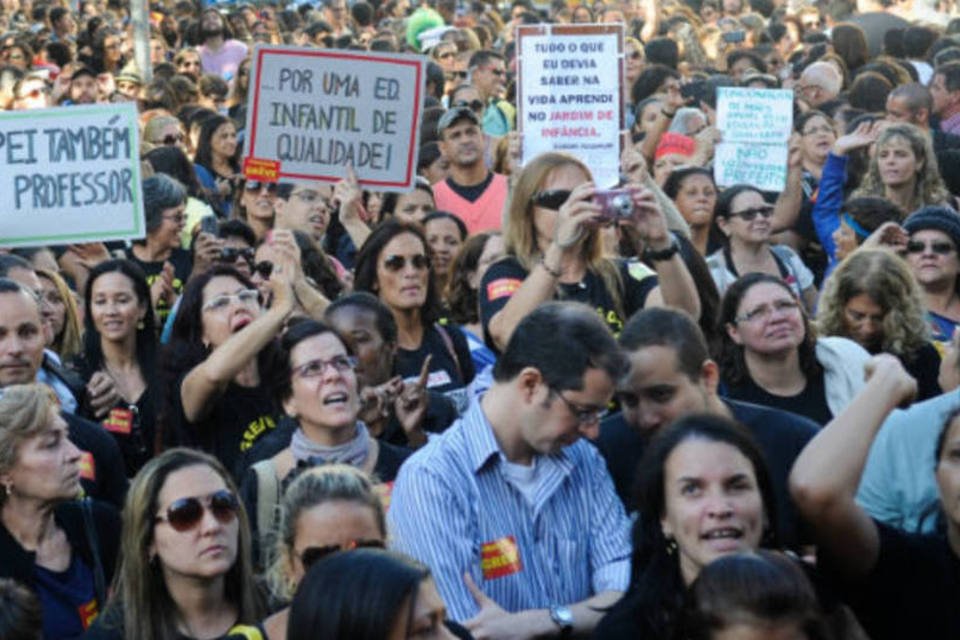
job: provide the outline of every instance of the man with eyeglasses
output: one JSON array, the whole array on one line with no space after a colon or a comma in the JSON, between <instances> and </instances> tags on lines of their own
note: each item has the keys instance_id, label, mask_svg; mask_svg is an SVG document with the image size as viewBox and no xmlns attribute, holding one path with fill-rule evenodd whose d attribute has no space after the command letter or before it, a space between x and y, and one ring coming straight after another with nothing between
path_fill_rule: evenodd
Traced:
<instances>
[{"instance_id":1,"label":"man with eyeglasses","mask_svg":"<svg viewBox=\"0 0 960 640\"><path fill-rule=\"evenodd\" d=\"M515 128L516 110L510 103L502 99L506 86L506 65L504 57L498 53L487 50L482 50L473 54L469 61L468 68L470 75L470 82L478 91L482 100L486 106L482 120L484 133L495 136L502 136Z\"/></svg>"},{"instance_id":2,"label":"man with eyeglasses","mask_svg":"<svg viewBox=\"0 0 960 640\"><path fill-rule=\"evenodd\" d=\"M46 108L52 105L50 88L45 79L39 75L29 74L15 82L13 90L14 94L13 110L41 109Z\"/></svg>"},{"instance_id":3,"label":"man with eyeglasses","mask_svg":"<svg viewBox=\"0 0 960 640\"><path fill-rule=\"evenodd\" d=\"M735 419L749 430L766 456L777 504L778 530L782 542L793 548L803 541L796 512L789 498L787 478L794 461L806 444L818 430L818 426L807 418L772 408L721 398L718 394L720 376L718 365L710 358L705 338L694 320L684 312L663 308L652 308L638 313L628 321L619 337L619 343L629 357L631 371L617 384L617 395L622 412L604 418L596 444L606 461L618 493L628 511L636 510L633 492L636 469L648 442L659 432L680 418L697 413L707 413Z\"/></svg>"},{"instance_id":4,"label":"man with eyeglasses","mask_svg":"<svg viewBox=\"0 0 960 640\"><path fill-rule=\"evenodd\" d=\"M843 79L839 71L831 64L827 62L815 62L804 69L795 87L797 96L803 100L812 108L816 109L822 104L837 98L842 88Z\"/></svg>"},{"instance_id":5,"label":"man with eyeglasses","mask_svg":"<svg viewBox=\"0 0 960 640\"><path fill-rule=\"evenodd\" d=\"M601 319L587 306L566 302L544 304L520 322L495 367L493 387L446 431L406 460L395 483L388 518L395 548L429 565L451 618L465 625L476 637L505 638L588 636L610 605L620 598L630 579L629 522L598 452L580 438L597 436L598 423L612 396L616 381L627 371L628 363Z\"/></svg>"}]
</instances>

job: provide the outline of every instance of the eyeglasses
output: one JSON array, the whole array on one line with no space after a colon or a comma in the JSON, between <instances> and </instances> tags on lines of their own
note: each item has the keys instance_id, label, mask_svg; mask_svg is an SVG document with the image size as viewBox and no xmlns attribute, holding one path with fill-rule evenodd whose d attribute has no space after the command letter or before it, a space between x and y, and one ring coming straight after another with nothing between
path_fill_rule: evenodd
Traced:
<instances>
[{"instance_id":1,"label":"eyeglasses","mask_svg":"<svg viewBox=\"0 0 960 640\"><path fill-rule=\"evenodd\" d=\"M810 135L814 135L822 133L827 134L831 134L835 133L834 129L828 125L821 125L823 126L816 127L803 131L802 135L806 136Z\"/></svg>"},{"instance_id":2,"label":"eyeglasses","mask_svg":"<svg viewBox=\"0 0 960 640\"><path fill-rule=\"evenodd\" d=\"M311 190L304 190L291 193L291 196L295 197L305 204L313 206L318 206L329 207L330 203L327 199L321 196L319 192Z\"/></svg>"},{"instance_id":3,"label":"eyeglasses","mask_svg":"<svg viewBox=\"0 0 960 640\"><path fill-rule=\"evenodd\" d=\"M476 112L483 110L485 104L480 100L476 99L471 101L462 100L458 100L454 102L451 108L464 107L468 108Z\"/></svg>"},{"instance_id":4,"label":"eyeglasses","mask_svg":"<svg viewBox=\"0 0 960 640\"><path fill-rule=\"evenodd\" d=\"M445 78L450 81L457 80L464 80L468 75L466 71L450 71L445 74Z\"/></svg>"},{"instance_id":5,"label":"eyeglasses","mask_svg":"<svg viewBox=\"0 0 960 640\"><path fill-rule=\"evenodd\" d=\"M229 524L236 519L239 507L239 503L235 495L226 489L212 493L204 498L198 497L188 497L175 500L167 509L165 515L159 515L155 517L155 522L167 522L175 531L184 532L194 528L201 522L205 509L209 510L220 524L225 525Z\"/></svg>"},{"instance_id":6,"label":"eyeglasses","mask_svg":"<svg viewBox=\"0 0 960 640\"><path fill-rule=\"evenodd\" d=\"M318 359L312 360L291 369L294 376L304 379L311 379L321 377L328 367L332 367L334 371L341 374L353 370L357 363L356 357L344 355L338 355L328 360Z\"/></svg>"},{"instance_id":7,"label":"eyeglasses","mask_svg":"<svg viewBox=\"0 0 960 640\"><path fill-rule=\"evenodd\" d=\"M336 552L351 550L359 548L377 548L384 549L385 545L382 541L376 540L354 540L342 545L328 545L317 547L307 547L300 555L300 559L305 571L307 570L320 560Z\"/></svg>"},{"instance_id":8,"label":"eyeglasses","mask_svg":"<svg viewBox=\"0 0 960 640\"><path fill-rule=\"evenodd\" d=\"M224 247L220 252L219 261L226 263L234 263L238 258L242 258L245 262L250 263L253 259L255 254L255 250L251 248Z\"/></svg>"},{"instance_id":9,"label":"eyeglasses","mask_svg":"<svg viewBox=\"0 0 960 640\"><path fill-rule=\"evenodd\" d=\"M218 312L228 308L233 300L237 300L241 305L248 306L259 305L259 294L257 290L247 289L233 294L221 294L204 303L202 307L203 311L211 311Z\"/></svg>"},{"instance_id":10,"label":"eyeglasses","mask_svg":"<svg viewBox=\"0 0 960 640\"><path fill-rule=\"evenodd\" d=\"M183 134L168 134L158 141L154 141L154 144L161 144L167 146L171 146L179 144L183 142L185 138Z\"/></svg>"},{"instance_id":11,"label":"eyeglasses","mask_svg":"<svg viewBox=\"0 0 960 640\"><path fill-rule=\"evenodd\" d=\"M186 218L185 214L182 213L174 215L164 215L161 217L165 220L173 221L176 225L183 225Z\"/></svg>"},{"instance_id":12,"label":"eyeglasses","mask_svg":"<svg viewBox=\"0 0 960 640\"><path fill-rule=\"evenodd\" d=\"M275 192L277 188L276 183L254 181L252 180L245 181L245 189L249 192L258 192L266 188L268 192Z\"/></svg>"},{"instance_id":13,"label":"eyeglasses","mask_svg":"<svg viewBox=\"0 0 960 640\"><path fill-rule=\"evenodd\" d=\"M571 190L556 189L554 190L545 190L536 192L532 198L533 205L552 210L557 210L570 198Z\"/></svg>"},{"instance_id":14,"label":"eyeglasses","mask_svg":"<svg viewBox=\"0 0 960 640\"><path fill-rule=\"evenodd\" d=\"M928 244L917 240L912 240L907 243L906 248L907 253L914 254L923 253L930 251L938 255L947 255L956 250L952 243L943 241L935 241Z\"/></svg>"},{"instance_id":15,"label":"eyeglasses","mask_svg":"<svg viewBox=\"0 0 960 640\"><path fill-rule=\"evenodd\" d=\"M783 314L792 313L799 309L799 302L789 299L782 299L776 301L769 305L764 304L733 319L736 322L753 322L759 320L767 320L775 313L779 313Z\"/></svg>"},{"instance_id":16,"label":"eyeglasses","mask_svg":"<svg viewBox=\"0 0 960 640\"><path fill-rule=\"evenodd\" d=\"M390 255L386 257L383 264L386 269L393 272L398 272L404 269L409 261L413 268L419 271L429 269L430 265L430 260L428 256L423 254L416 254L408 258L401 255Z\"/></svg>"},{"instance_id":17,"label":"eyeglasses","mask_svg":"<svg viewBox=\"0 0 960 640\"><path fill-rule=\"evenodd\" d=\"M753 220L758 216L765 218L769 217L773 214L774 208L772 205L766 205L764 206L752 208L737 212L731 212L731 216L738 217L748 222Z\"/></svg>"},{"instance_id":18,"label":"eyeglasses","mask_svg":"<svg viewBox=\"0 0 960 640\"><path fill-rule=\"evenodd\" d=\"M607 412L606 408L598 408L594 407L588 408L582 407L572 402L565 397L561 391L550 388L550 392L554 395L558 396L564 403L568 409L576 418L581 426L588 426L596 424L602 419Z\"/></svg>"}]
</instances>

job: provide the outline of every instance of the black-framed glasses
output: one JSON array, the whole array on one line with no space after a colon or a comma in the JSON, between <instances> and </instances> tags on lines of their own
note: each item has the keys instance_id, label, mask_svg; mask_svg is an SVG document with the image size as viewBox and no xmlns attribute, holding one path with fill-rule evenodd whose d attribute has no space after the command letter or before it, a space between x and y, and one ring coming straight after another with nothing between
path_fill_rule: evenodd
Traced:
<instances>
[{"instance_id":1,"label":"black-framed glasses","mask_svg":"<svg viewBox=\"0 0 960 640\"><path fill-rule=\"evenodd\" d=\"M171 146L176 145L183 142L185 138L183 134L169 134L165 136L157 142L153 144L161 144L167 146Z\"/></svg>"},{"instance_id":2,"label":"black-framed glasses","mask_svg":"<svg viewBox=\"0 0 960 640\"><path fill-rule=\"evenodd\" d=\"M738 212L732 212L731 215L742 219L748 222L753 220L758 216L765 218L770 217L774 211L774 207L771 205L767 205L758 207L746 209Z\"/></svg>"},{"instance_id":3,"label":"black-framed glasses","mask_svg":"<svg viewBox=\"0 0 960 640\"><path fill-rule=\"evenodd\" d=\"M580 426L591 426L599 423L607 412L607 408L587 407L583 407L571 401L564 396L562 391L550 387L551 394L558 396L564 403L572 415L574 415Z\"/></svg>"},{"instance_id":4,"label":"black-framed glasses","mask_svg":"<svg viewBox=\"0 0 960 640\"><path fill-rule=\"evenodd\" d=\"M237 516L239 505L237 497L228 490L224 489L203 497L192 496L179 499L171 503L164 514L156 515L155 522L167 522L175 531L184 532L194 528L201 522L205 510L209 510L220 524L225 525L230 524Z\"/></svg>"},{"instance_id":5,"label":"black-framed glasses","mask_svg":"<svg viewBox=\"0 0 960 640\"><path fill-rule=\"evenodd\" d=\"M253 265L252 268L253 273L257 274L265 280L270 278L274 266L272 262L268 261L261 261Z\"/></svg>"},{"instance_id":6,"label":"black-framed glasses","mask_svg":"<svg viewBox=\"0 0 960 640\"><path fill-rule=\"evenodd\" d=\"M361 548L374 548L385 549L386 547L383 541L369 539L371 540L354 540L342 545L334 545L314 546L308 547L301 552L300 557L301 563L306 571L317 562L327 556L340 551L346 551Z\"/></svg>"},{"instance_id":7,"label":"black-framed glasses","mask_svg":"<svg viewBox=\"0 0 960 640\"><path fill-rule=\"evenodd\" d=\"M468 75L466 71L450 71L445 73L445 78L450 81L457 80L465 80Z\"/></svg>"},{"instance_id":8,"label":"black-framed glasses","mask_svg":"<svg viewBox=\"0 0 960 640\"><path fill-rule=\"evenodd\" d=\"M454 102L451 106L451 108L461 107L465 107L470 109L475 112L483 110L484 104L480 99L476 99L471 101L462 100L458 100Z\"/></svg>"},{"instance_id":9,"label":"black-framed glasses","mask_svg":"<svg viewBox=\"0 0 960 640\"><path fill-rule=\"evenodd\" d=\"M390 271L394 272L398 272L404 269L408 262L412 265L414 269L422 271L430 268L430 258L424 254L416 254L408 257L400 255L390 255L386 257L383 263L384 267Z\"/></svg>"},{"instance_id":10,"label":"black-framed glasses","mask_svg":"<svg viewBox=\"0 0 960 640\"><path fill-rule=\"evenodd\" d=\"M244 188L251 193L262 191L265 187L269 193L275 192L277 189L277 184L270 182L263 182L252 180L247 180L244 185Z\"/></svg>"},{"instance_id":11,"label":"black-framed glasses","mask_svg":"<svg viewBox=\"0 0 960 640\"><path fill-rule=\"evenodd\" d=\"M327 360L321 359L314 359L291 369L294 376L305 379L311 379L321 377L328 367L332 367L336 372L342 374L352 370L356 367L357 361L355 357L347 355L338 355Z\"/></svg>"},{"instance_id":12,"label":"black-framed glasses","mask_svg":"<svg viewBox=\"0 0 960 640\"><path fill-rule=\"evenodd\" d=\"M251 263L255 254L255 250L251 248L225 247L220 251L219 261L226 263L234 263L238 258L242 258L246 263Z\"/></svg>"},{"instance_id":13,"label":"black-framed glasses","mask_svg":"<svg viewBox=\"0 0 960 640\"><path fill-rule=\"evenodd\" d=\"M947 255L954 251L955 247L952 243L945 241L935 241L927 243L917 240L910 240L906 245L906 249L907 253L912 254L924 253L928 250L938 255Z\"/></svg>"},{"instance_id":14,"label":"black-framed glasses","mask_svg":"<svg viewBox=\"0 0 960 640\"><path fill-rule=\"evenodd\" d=\"M559 189L545 190L536 192L532 198L532 203L536 206L553 210L557 210L570 198L571 190Z\"/></svg>"}]
</instances>

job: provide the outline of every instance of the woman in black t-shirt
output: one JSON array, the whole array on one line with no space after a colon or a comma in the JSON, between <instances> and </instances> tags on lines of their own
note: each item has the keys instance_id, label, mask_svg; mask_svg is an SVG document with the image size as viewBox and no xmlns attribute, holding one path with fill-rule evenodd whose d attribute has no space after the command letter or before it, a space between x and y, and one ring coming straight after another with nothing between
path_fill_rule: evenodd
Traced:
<instances>
[{"instance_id":1,"label":"woman in black t-shirt","mask_svg":"<svg viewBox=\"0 0 960 640\"><path fill-rule=\"evenodd\" d=\"M597 191L587 166L572 156L552 152L541 154L526 165L520 173L513 191L504 229L506 257L490 266L483 278L479 292L481 321L487 343L499 351L503 349L517 324L540 304L553 299L565 299L586 303L597 310L614 332L618 332L627 318L640 308L667 304L687 310L695 317L699 317L700 305L694 284L678 252L678 246L667 230L666 221L651 193L639 187L628 187L630 214L615 216L595 201ZM633 226L644 241L644 258L652 269L639 262L630 265L604 257L599 227L615 219L618 224Z\"/></svg>"},{"instance_id":2,"label":"woman in black t-shirt","mask_svg":"<svg viewBox=\"0 0 960 640\"><path fill-rule=\"evenodd\" d=\"M272 300L270 309L263 309L257 289L249 280L229 266L218 266L191 280L185 291L174 325L172 337L163 358L163 388L167 394L162 421L164 443L196 446L214 455L232 472L240 454L276 425L276 412L271 394L265 383L273 342L295 305L291 282L296 268L290 259L278 259L270 277Z\"/></svg>"},{"instance_id":3,"label":"woman in black t-shirt","mask_svg":"<svg viewBox=\"0 0 960 640\"><path fill-rule=\"evenodd\" d=\"M427 241L420 226L391 218L378 226L371 234L359 251L356 262L355 290L372 292L390 308L398 325L398 344L394 373L406 379L414 379L419 376L426 360L430 358L427 388L450 395L462 413L468 401L465 388L474 378L475 371L465 337L455 325L439 323L440 300L435 281Z\"/></svg>"}]
</instances>

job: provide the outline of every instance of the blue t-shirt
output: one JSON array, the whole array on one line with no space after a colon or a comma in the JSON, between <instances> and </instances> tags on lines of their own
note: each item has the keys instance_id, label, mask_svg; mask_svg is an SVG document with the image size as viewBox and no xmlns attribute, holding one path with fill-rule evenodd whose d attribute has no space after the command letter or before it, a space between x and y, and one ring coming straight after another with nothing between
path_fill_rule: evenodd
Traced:
<instances>
[{"instance_id":1,"label":"blue t-shirt","mask_svg":"<svg viewBox=\"0 0 960 640\"><path fill-rule=\"evenodd\" d=\"M43 638L65 640L81 638L86 630L97 616L99 609L96 599L93 572L74 552L69 566L65 572L57 572L39 566L35 567L35 590L40 600L43 613Z\"/></svg>"}]
</instances>

